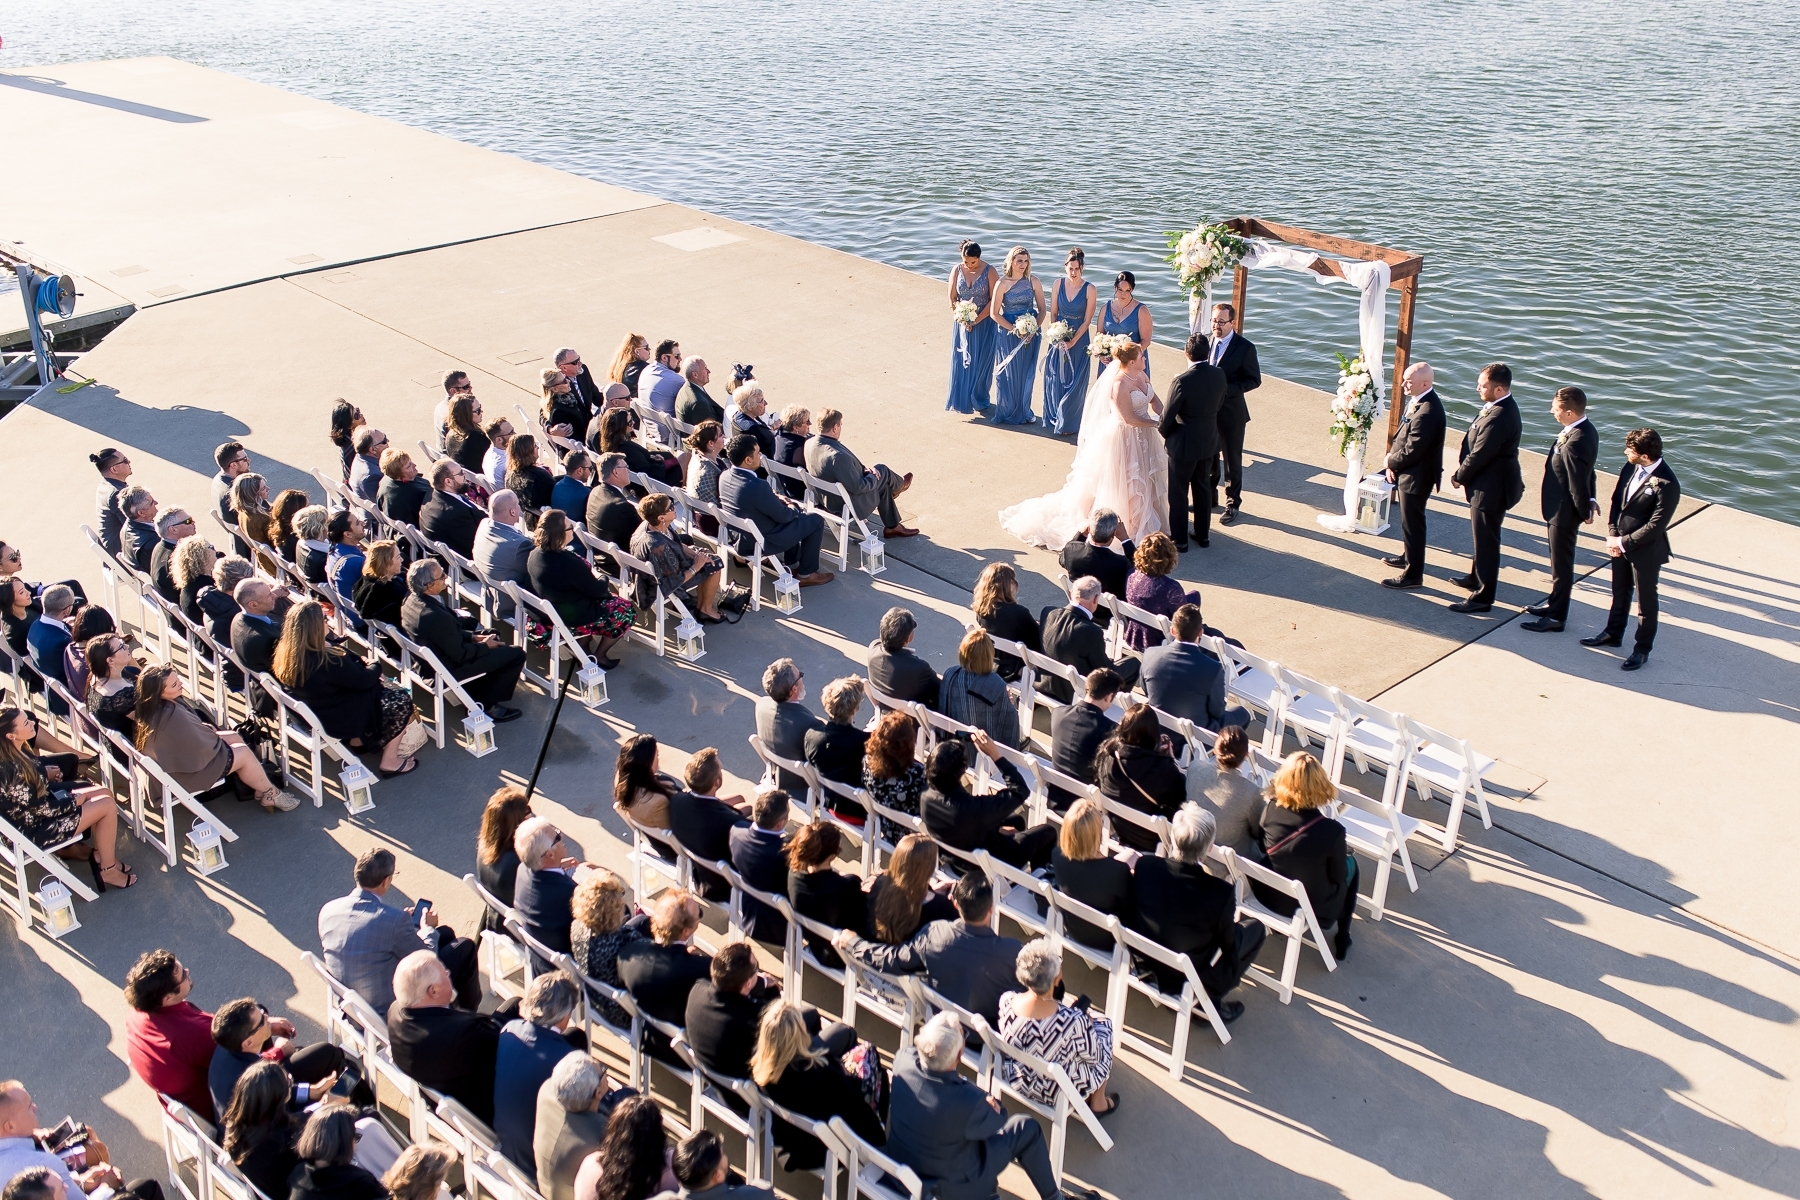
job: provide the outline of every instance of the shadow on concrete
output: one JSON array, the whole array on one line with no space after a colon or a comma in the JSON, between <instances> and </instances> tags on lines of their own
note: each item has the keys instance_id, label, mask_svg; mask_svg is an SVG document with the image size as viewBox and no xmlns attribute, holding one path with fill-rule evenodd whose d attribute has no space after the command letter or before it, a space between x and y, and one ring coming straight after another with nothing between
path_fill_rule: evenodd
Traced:
<instances>
[{"instance_id":1,"label":"shadow on concrete","mask_svg":"<svg viewBox=\"0 0 1800 1200\"><path fill-rule=\"evenodd\" d=\"M25 76L0 72L0 84L49 96L67 99L134 115L175 123L203 123L209 120L205 117L72 88L58 80L37 76Z\"/></svg>"}]
</instances>

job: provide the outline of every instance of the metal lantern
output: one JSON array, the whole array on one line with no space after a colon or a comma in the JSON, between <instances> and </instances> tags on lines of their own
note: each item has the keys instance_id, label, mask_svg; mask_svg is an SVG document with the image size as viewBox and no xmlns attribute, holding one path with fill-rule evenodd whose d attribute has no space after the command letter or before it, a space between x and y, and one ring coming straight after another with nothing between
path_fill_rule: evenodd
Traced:
<instances>
[{"instance_id":1,"label":"metal lantern","mask_svg":"<svg viewBox=\"0 0 1800 1200\"><path fill-rule=\"evenodd\" d=\"M591 709L597 709L608 702L608 696L605 671L594 660L589 659L587 663L576 675L576 682L581 694L582 704Z\"/></svg>"},{"instance_id":2,"label":"metal lantern","mask_svg":"<svg viewBox=\"0 0 1800 1200\"><path fill-rule=\"evenodd\" d=\"M473 756L481 757L493 752L496 748L494 732L495 722L482 709L471 709L462 721L462 727L468 739L466 747Z\"/></svg>"},{"instance_id":3,"label":"metal lantern","mask_svg":"<svg viewBox=\"0 0 1800 1200\"><path fill-rule=\"evenodd\" d=\"M871 534L860 541L861 561L861 570L872 576L885 572L885 544L877 535Z\"/></svg>"},{"instance_id":4,"label":"metal lantern","mask_svg":"<svg viewBox=\"0 0 1800 1200\"><path fill-rule=\"evenodd\" d=\"M705 655L703 626L690 616L685 616L676 628L677 656L686 661L694 662Z\"/></svg>"},{"instance_id":5,"label":"metal lantern","mask_svg":"<svg viewBox=\"0 0 1800 1200\"><path fill-rule=\"evenodd\" d=\"M226 868L227 864L221 839L217 831L209 822L196 820L186 835L194 855L194 868L200 875L207 876Z\"/></svg>"},{"instance_id":6,"label":"metal lantern","mask_svg":"<svg viewBox=\"0 0 1800 1200\"><path fill-rule=\"evenodd\" d=\"M802 604L800 593L800 585L797 579L790 574L782 574L774 580L775 606L781 612L790 614L800 611Z\"/></svg>"},{"instance_id":7,"label":"metal lantern","mask_svg":"<svg viewBox=\"0 0 1800 1200\"><path fill-rule=\"evenodd\" d=\"M344 790L346 807L350 815L358 815L375 807L372 794L375 777L361 762L353 759L339 775Z\"/></svg>"},{"instance_id":8,"label":"metal lantern","mask_svg":"<svg viewBox=\"0 0 1800 1200\"><path fill-rule=\"evenodd\" d=\"M1381 474L1375 474L1363 478L1356 489L1357 507L1355 519L1356 532L1374 535L1383 533L1390 527L1388 517L1393 487Z\"/></svg>"},{"instance_id":9,"label":"metal lantern","mask_svg":"<svg viewBox=\"0 0 1800 1200\"><path fill-rule=\"evenodd\" d=\"M46 879L35 894L43 909L46 932L53 938L59 938L80 928L70 892L60 881L52 877Z\"/></svg>"}]
</instances>

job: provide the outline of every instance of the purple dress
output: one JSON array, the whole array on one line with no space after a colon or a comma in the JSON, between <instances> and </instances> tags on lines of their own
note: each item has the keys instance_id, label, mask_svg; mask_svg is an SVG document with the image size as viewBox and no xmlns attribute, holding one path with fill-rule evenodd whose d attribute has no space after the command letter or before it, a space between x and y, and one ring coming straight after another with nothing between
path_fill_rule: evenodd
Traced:
<instances>
[{"instance_id":1,"label":"purple dress","mask_svg":"<svg viewBox=\"0 0 1800 1200\"><path fill-rule=\"evenodd\" d=\"M1170 617L1184 603L1201 604L1199 591L1184 591L1180 583L1171 576L1148 576L1134 569L1128 576L1124 599L1128 604L1160 616ZM1164 635L1155 628L1127 618L1124 634L1125 643L1139 651L1162 644Z\"/></svg>"}]
</instances>

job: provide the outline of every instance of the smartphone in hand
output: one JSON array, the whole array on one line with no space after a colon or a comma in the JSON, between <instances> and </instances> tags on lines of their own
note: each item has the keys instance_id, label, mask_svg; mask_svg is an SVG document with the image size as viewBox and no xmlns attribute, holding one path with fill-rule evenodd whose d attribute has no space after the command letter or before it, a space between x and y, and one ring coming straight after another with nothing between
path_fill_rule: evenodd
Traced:
<instances>
[{"instance_id":1,"label":"smartphone in hand","mask_svg":"<svg viewBox=\"0 0 1800 1200\"><path fill-rule=\"evenodd\" d=\"M422 928L425 915L432 905L430 899L420 898L413 907L413 917L416 928Z\"/></svg>"}]
</instances>

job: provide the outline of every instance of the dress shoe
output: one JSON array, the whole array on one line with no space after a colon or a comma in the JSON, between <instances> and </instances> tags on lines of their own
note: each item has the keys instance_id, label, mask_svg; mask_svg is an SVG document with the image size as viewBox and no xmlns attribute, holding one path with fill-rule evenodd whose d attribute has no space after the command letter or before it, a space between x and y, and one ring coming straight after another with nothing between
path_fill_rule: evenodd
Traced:
<instances>
[{"instance_id":1,"label":"dress shoe","mask_svg":"<svg viewBox=\"0 0 1800 1200\"><path fill-rule=\"evenodd\" d=\"M519 708L502 704L495 704L487 710L487 715L496 723L506 723L520 718L523 714Z\"/></svg>"},{"instance_id":2,"label":"dress shoe","mask_svg":"<svg viewBox=\"0 0 1800 1200\"><path fill-rule=\"evenodd\" d=\"M1521 627L1527 631L1539 633L1549 633L1562 632L1565 628L1565 622L1546 616L1540 616L1538 619L1523 623Z\"/></svg>"},{"instance_id":3,"label":"dress shoe","mask_svg":"<svg viewBox=\"0 0 1800 1200\"><path fill-rule=\"evenodd\" d=\"M902 477L900 486L893 491L895 495L902 494L909 489L913 481L913 473L907 472Z\"/></svg>"},{"instance_id":4,"label":"dress shoe","mask_svg":"<svg viewBox=\"0 0 1800 1200\"><path fill-rule=\"evenodd\" d=\"M907 527L903 525L883 529L883 539L903 538L917 536L920 532L915 528Z\"/></svg>"},{"instance_id":5,"label":"dress shoe","mask_svg":"<svg viewBox=\"0 0 1800 1200\"><path fill-rule=\"evenodd\" d=\"M1386 588L1398 590L1418 590L1424 586L1422 579L1402 575L1382 580L1381 585Z\"/></svg>"},{"instance_id":6,"label":"dress shoe","mask_svg":"<svg viewBox=\"0 0 1800 1200\"><path fill-rule=\"evenodd\" d=\"M1627 671L1635 671L1647 664L1649 655L1647 651L1634 650L1630 656L1621 664L1621 669Z\"/></svg>"},{"instance_id":7,"label":"dress shoe","mask_svg":"<svg viewBox=\"0 0 1800 1200\"><path fill-rule=\"evenodd\" d=\"M1471 574L1450 578L1448 582L1457 587L1467 590L1473 591L1478 589L1480 585L1478 580Z\"/></svg>"},{"instance_id":8,"label":"dress shoe","mask_svg":"<svg viewBox=\"0 0 1800 1200\"><path fill-rule=\"evenodd\" d=\"M1394 568L1404 568L1409 565L1406 556L1401 555L1399 556L1387 556L1382 559L1384 564Z\"/></svg>"},{"instance_id":9,"label":"dress shoe","mask_svg":"<svg viewBox=\"0 0 1800 1200\"><path fill-rule=\"evenodd\" d=\"M801 587L807 587L816 586L831 582L835 577L832 572L820 571L798 577L798 582Z\"/></svg>"},{"instance_id":10,"label":"dress shoe","mask_svg":"<svg viewBox=\"0 0 1800 1200\"><path fill-rule=\"evenodd\" d=\"M1217 1008L1222 1022L1228 1025L1234 1022L1243 1015L1245 1008L1244 1002L1236 1000L1226 1000L1218 1003Z\"/></svg>"},{"instance_id":11,"label":"dress shoe","mask_svg":"<svg viewBox=\"0 0 1800 1200\"><path fill-rule=\"evenodd\" d=\"M1210 547L1210 537L1197 538L1195 544L1199 547L1203 549Z\"/></svg>"},{"instance_id":12,"label":"dress shoe","mask_svg":"<svg viewBox=\"0 0 1800 1200\"><path fill-rule=\"evenodd\" d=\"M1601 633L1580 639L1580 645L1587 647L1612 647L1616 648L1622 646L1622 638Z\"/></svg>"},{"instance_id":13,"label":"dress shoe","mask_svg":"<svg viewBox=\"0 0 1800 1200\"><path fill-rule=\"evenodd\" d=\"M1449 611L1464 614L1477 614L1489 612L1492 607L1491 603L1478 601L1471 599L1449 605Z\"/></svg>"},{"instance_id":14,"label":"dress shoe","mask_svg":"<svg viewBox=\"0 0 1800 1200\"><path fill-rule=\"evenodd\" d=\"M1220 524L1227 526L1234 524L1238 517L1240 509L1236 506L1227 506L1220 517Z\"/></svg>"},{"instance_id":15,"label":"dress shoe","mask_svg":"<svg viewBox=\"0 0 1800 1200\"><path fill-rule=\"evenodd\" d=\"M1528 615L1535 617L1544 617L1550 615L1551 610L1547 602L1543 603L1530 605L1525 607L1524 612Z\"/></svg>"},{"instance_id":16,"label":"dress shoe","mask_svg":"<svg viewBox=\"0 0 1800 1200\"><path fill-rule=\"evenodd\" d=\"M1182 543L1176 543L1175 547L1178 553L1186 553L1189 549L1189 544L1184 542Z\"/></svg>"}]
</instances>

